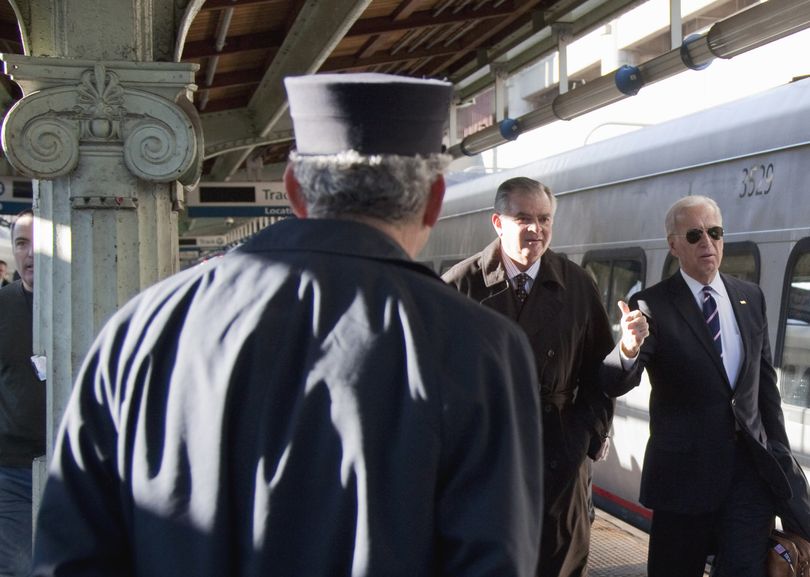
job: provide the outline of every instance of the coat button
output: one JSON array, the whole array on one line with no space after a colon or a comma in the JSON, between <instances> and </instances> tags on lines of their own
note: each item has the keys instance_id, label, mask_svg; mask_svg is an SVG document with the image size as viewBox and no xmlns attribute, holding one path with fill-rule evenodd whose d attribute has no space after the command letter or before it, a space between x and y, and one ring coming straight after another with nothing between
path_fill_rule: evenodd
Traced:
<instances>
[{"instance_id":1,"label":"coat button","mask_svg":"<svg viewBox=\"0 0 810 577\"><path fill-rule=\"evenodd\" d=\"M557 469L558 465L557 461L553 459L548 461L548 465L550 469L555 470Z\"/></svg>"},{"instance_id":2,"label":"coat button","mask_svg":"<svg viewBox=\"0 0 810 577\"><path fill-rule=\"evenodd\" d=\"M543 412L550 413L551 411L551 407L549 404L545 404L543 410L545 411Z\"/></svg>"},{"instance_id":3,"label":"coat button","mask_svg":"<svg viewBox=\"0 0 810 577\"><path fill-rule=\"evenodd\" d=\"M553 349L549 349L547 352L547 356L550 358L554 357L555 355L555 353Z\"/></svg>"}]
</instances>

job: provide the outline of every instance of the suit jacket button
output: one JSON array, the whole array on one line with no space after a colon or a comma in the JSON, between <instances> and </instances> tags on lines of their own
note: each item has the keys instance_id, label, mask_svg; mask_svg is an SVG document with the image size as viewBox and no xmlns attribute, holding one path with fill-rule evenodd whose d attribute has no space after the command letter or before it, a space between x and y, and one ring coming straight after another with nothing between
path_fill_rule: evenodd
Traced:
<instances>
[{"instance_id":1,"label":"suit jacket button","mask_svg":"<svg viewBox=\"0 0 810 577\"><path fill-rule=\"evenodd\" d=\"M547 356L550 358L554 357L555 355L555 353L553 349L549 349L547 352Z\"/></svg>"},{"instance_id":2,"label":"suit jacket button","mask_svg":"<svg viewBox=\"0 0 810 577\"><path fill-rule=\"evenodd\" d=\"M545 404L543 410L547 413L551 412L551 407L549 404Z\"/></svg>"},{"instance_id":3,"label":"suit jacket button","mask_svg":"<svg viewBox=\"0 0 810 577\"><path fill-rule=\"evenodd\" d=\"M557 469L558 465L557 461L552 459L553 460L548 461L548 465L550 469L555 470Z\"/></svg>"}]
</instances>

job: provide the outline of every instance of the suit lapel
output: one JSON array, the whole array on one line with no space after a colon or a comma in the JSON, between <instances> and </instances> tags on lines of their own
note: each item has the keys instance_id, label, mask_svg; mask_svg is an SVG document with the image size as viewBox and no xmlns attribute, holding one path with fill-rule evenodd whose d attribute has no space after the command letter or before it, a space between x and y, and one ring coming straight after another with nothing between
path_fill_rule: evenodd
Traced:
<instances>
[{"instance_id":1,"label":"suit lapel","mask_svg":"<svg viewBox=\"0 0 810 577\"><path fill-rule=\"evenodd\" d=\"M720 356L716 350L702 312L698 307L694 296L680 273L676 273L670 279L669 287L675 309L680 316L684 319L690 330L709 356L716 367L720 372L726 384L730 387L724 365Z\"/></svg>"}]
</instances>

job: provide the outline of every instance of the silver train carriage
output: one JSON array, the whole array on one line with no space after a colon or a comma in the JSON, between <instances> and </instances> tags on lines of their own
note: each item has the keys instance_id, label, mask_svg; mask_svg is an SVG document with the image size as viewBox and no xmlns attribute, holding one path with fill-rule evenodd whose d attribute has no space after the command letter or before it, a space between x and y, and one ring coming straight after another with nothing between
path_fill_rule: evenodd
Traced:
<instances>
[{"instance_id":1,"label":"silver train carriage","mask_svg":"<svg viewBox=\"0 0 810 577\"><path fill-rule=\"evenodd\" d=\"M529 176L549 185L559 201L551 247L593 273L617 336L620 313L615 303L677 271L677 262L669 254L663 223L666 210L679 197L698 193L714 198L721 207L726 232L723 271L760 284L766 297L771 345L778 373L787 429L797 458L807 471L810 467L810 79L796 81L761 94L598 143L514 169L451 184L447 189L442 216L420 258L440 272L484 247L495 235L490 220L495 190L500 182L515 176ZM610 459L594 465L594 496L597 504L645 528L651 513L638 504L640 470L647 440L649 384L645 383L617 401Z\"/></svg>"}]
</instances>

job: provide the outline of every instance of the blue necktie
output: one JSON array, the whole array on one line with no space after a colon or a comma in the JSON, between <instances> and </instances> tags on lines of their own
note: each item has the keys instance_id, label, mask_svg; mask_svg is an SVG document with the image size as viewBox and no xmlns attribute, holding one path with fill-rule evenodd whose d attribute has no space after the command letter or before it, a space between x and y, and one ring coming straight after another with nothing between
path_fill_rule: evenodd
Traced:
<instances>
[{"instance_id":1,"label":"blue necktie","mask_svg":"<svg viewBox=\"0 0 810 577\"><path fill-rule=\"evenodd\" d=\"M717 309L717 304L711 293L712 289L708 286L703 286L703 304L702 308L705 320L710 330L716 350L722 359L723 355L719 313Z\"/></svg>"}]
</instances>

